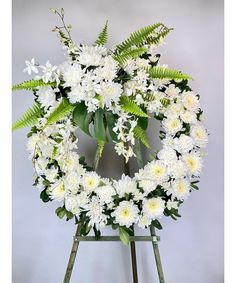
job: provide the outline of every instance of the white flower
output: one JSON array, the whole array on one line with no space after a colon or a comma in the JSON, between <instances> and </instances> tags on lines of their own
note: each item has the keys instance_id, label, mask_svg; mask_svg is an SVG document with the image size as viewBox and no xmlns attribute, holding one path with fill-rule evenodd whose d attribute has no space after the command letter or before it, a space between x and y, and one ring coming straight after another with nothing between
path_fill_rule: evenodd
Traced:
<instances>
[{"instance_id":1,"label":"white flower","mask_svg":"<svg viewBox=\"0 0 236 283\"><path fill-rule=\"evenodd\" d=\"M153 198L147 199L143 201L143 206L142 210L144 214L145 215L153 220L154 219L155 219L162 216L165 208L165 201L163 200L159 197L155 198Z\"/></svg>"},{"instance_id":2,"label":"white flower","mask_svg":"<svg viewBox=\"0 0 236 283\"><path fill-rule=\"evenodd\" d=\"M81 182L81 183L85 190L89 191L91 192L95 190L95 188L97 188L100 182L100 178L97 173L93 172L86 172L83 176Z\"/></svg>"},{"instance_id":3,"label":"white flower","mask_svg":"<svg viewBox=\"0 0 236 283\"><path fill-rule=\"evenodd\" d=\"M195 123L197 119L196 117L196 113L195 112L187 111L189 110L185 110L180 112L180 116L181 120L185 123Z\"/></svg>"},{"instance_id":4,"label":"white flower","mask_svg":"<svg viewBox=\"0 0 236 283\"><path fill-rule=\"evenodd\" d=\"M76 215L79 215L80 211L80 209L78 205L78 200L76 195L75 195L70 194L65 197L65 208L69 211Z\"/></svg>"},{"instance_id":5,"label":"white flower","mask_svg":"<svg viewBox=\"0 0 236 283\"><path fill-rule=\"evenodd\" d=\"M57 66L52 66L49 61L47 61L45 66L40 66L40 69L41 67L43 73L44 73L42 77L40 78L46 83L50 81L53 81L55 77L56 69L57 71Z\"/></svg>"},{"instance_id":6,"label":"white flower","mask_svg":"<svg viewBox=\"0 0 236 283\"><path fill-rule=\"evenodd\" d=\"M190 91L186 91L188 92L183 92L182 97L182 102L183 104L187 109L188 110L195 112L198 110L200 105L199 104L199 100L197 96L192 92Z\"/></svg>"},{"instance_id":7,"label":"white flower","mask_svg":"<svg viewBox=\"0 0 236 283\"><path fill-rule=\"evenodd\" d=\"M81 52L78 58L79 63L86 66L97 66L101 65L102 61L102 56L106 55L107 51L107 50L105 47L101 46L84 46L80 48L81 50Z\"/></svg>"},{"instance_id":8,"label":"white flower","mask_svg":"<svg viewBox=\"0 0 236 283\"><path fill-rule=\"evenodd\" d=\"M178 201L174 201L169 199L167 202L166 206L168 210L169 210L173 209L171 208L178 209Z\"/></svg>"},{"instance_id":9,"label":"white flower","mask_svg":"<svg viewBox=\"0 0 236 283\"><path fill-rule=\"evenodd\" d=\"M88 204L89 200L88 193L85 191L83 191L79 193L77 197L78 202L78 206L80 207L84 207Z\"/></svg>"},{"instance_id":10,"label":"white flower","mask_svg":"<svg viewBox=\"0 0 236 283\"><path fill-rule=\"evenodd\" d=\"M32 57L31 61L25 61L26 66L27 66L23 71L23 72L27 72L29 76L30 75L31 75L32 72L37 73L38 73L38 69L36 63L35 64L35 59L33 58Z\"/></svg>"},{"instance_id":11,"label":"white flower","mask_svg":"<svg viewBox=\"0 0 236 283\"><path fill-rule=\"evenodd\" d=\"M115 188L119 196L122 197L126 194L133 193L137 190L137 185L135 181L131 178L130 177L123 174L120 180L115 182Z\"/></svg>"},{"instance_id":12,"label":"white flower","mask_svg":"<svg viewBox=\"0 0 236 283\"><path fill-rule=\"evenodd\" d=\"M185 179L179 179L181 180L176 180L172 182L172 188L174 197L175 197L179 200L184 200L189 196L190 192L190 186L189 182Z\"/></svg>"},{"instance_id":13,"label":"white flower","mask_svg":"<svg viewBox=\"0 0 236 283\"><path fill-rule=\"evenodd\" d=\"M184 161L187 167L190 174L193 175L198 176L200 174L202 167L202 159L198 153L192 152L194 153L189 153L184 155L183 157L183 161Z\"/></svg>"},{"instance_id":14,"label":"white flower","mask_svg":"<svg viewBox=\"0 0 236 283\"><path fill-rule=\"evenodd\" d=\"M78 85L72 87L70 92L68 94L69 101L73 104L79 102L80 102L86 98L86 94L83 87L79 84L76 84Z\"/></svg>"},{"instance_id":15,"label":"white flower","mask_svg":"<svg viewBox=\"0 0 236 283\"><path fill-rule=\"evenodd\" d=\"M55 182L55 181L58 176L58 169L54 167L51 167L51 168L44 171L45 176L48 181L51 182Z\"/></svg>"},{"instance_id":16,"label":"white flower","mask_svg":"<svg viewBox=\"0 0 236 283\"><path fill-rule=\"evenodd\" d=\"M177 160L177 158L176 151L171 148L165 148L161 150L160 150L157 155L159 159L163 161L166 165L172 163Z\"/></svg>"},{"instance_id":17,"label":"white flower","mask_svg":"<svg viewBox=\"0 0 236 283\"><path fill-rule=\"evenodd\" d=\"M193 149L193 139L191 137L187 136L188 135L181 134L179 138L175 138L175 140L174 138L175 148L179 153L184 154L182 153L187 153L191 150Z\"/></svg>"},{"instance_id":18,"label":"white flower","mask_svg":"<svg viewBox=\"0 0 236 283\"><path fill-rule=\"evenodd\" d=\"M34 134L28 138L27 146L27 150L28 150L30 154L30 158L32 158L35 152L37 143L40 141L40 134L38 133L36 133Z\"/></svg>"},{"instance_id":19,"label":"white flower","mask_svg":"<svg viewBox=\"0 0 236 283\"><path fill-rule=\"evenodd\" d=\"M167 171L166 167L163 162L159 160L155 160L155 161L150 162L146 167L148 173L148 177L149 176L155 180L159 183L160 183L166 180L167 176Z\"/></svg>"},{"instance_id":20,"label":"white flower","mask_svg":"<svg viewBox=\"0 0 236 283\"><path fill-rule=\"evenodd\" d=\"M187 170L186 166L184 162L180 160L176 160L178 161L171 163L173 164L169 164L168 169L168 173L174 178L181 178L185 176L187 172Z\"/></svg>"},{"instance_id":21,"label":"white flower","mask_svg":"<svg viewBox=\"0 0 236 283\"><path fill-rule=\"evenodd\" d=\"M115 217L115 222L122 226L130 227L131 226L138 221L138 215L139 211L138 207L131 202L127 201L122 201L121 203L120 201L118 208L117 206L112 214L113 217Z\"/></svg>"},{"instance_id":22,"label":"white flower","mask_svg":"<svg viewBox=\"0 0 236 283\"><path fill-rule=\"evenodd\" d=\"M113 56L108 56L103 59L103 67L97 68L96 67L95 73L97 76L105 80L111 81L116 78L117 73L118 65L116 61L111 57Z\"/></svg>"},{"instance_id":23,"label":"white flower","mask_svg":"<svg viewBox=\"0 0 236 283\"><path fill-rule=\"evenodd\" d=\"M117 103L119 100L120 96L122 93L123 92L121 84L110 82L103 82L105 83L101 83L101 88L98 92L101 96L102 102L108 107L110 106L112 102Z\"/></svg>"},{"instance_id":24,"label":"white flower","mask_svg":"<svg viewBox=\"0 0 236 283\"><path fill-rule=\"evenodd\" d=\"M38 101L41 103L42 107L48 108L55 105L56 103L56 96L52 88L50 87L39 87L37 93L38 97Z\"/></svg>"},{"instance_id":25,"label":"white flower","mask_svg":"<svg viewBox=\"0 0 236 283\"><path fill-rule=\"evenodd\" d=\"M162 141L162 142L164 146L164 148L174 148L174 140L172 136L166 136Z\"/></svg>"},{"instance_id":26,"label":"white flower","mask_svg":"<svg viewBox=\"0 0 236 283\"><path fill-rule=\"evenodd\" d=\"M95 191L99 198L101 202L103 202L107 204L111 202L112 202L113 198L113 197L116 193L114 188L110 185L104 185L106 186L101 186L97 187L96 191Z\"/></svg>"},{"instance_id":27,"label":"white flower","mask_svg":"<svg viewBox=\"0 0 236 283\"><path fill-rule=\"evenodd\" d=\"M93 196L89 203L85 206L85 210L89 211L85 214L90 218L89 224L92 226L95 224L98 228L101 224L103 227L106 223L107 217L103 213L104 208L103 207L100 202L98 197Z\"/></svg>"},{"instance_id":28,"label":"white flower","mask_svg":"<svg viewBox=\"0 0 236 283\"><path fill-rule=\"evenodd\" d=\"M144 229L151 225L152 220L146 215L140 215L138 223L138 226L143 229Z\"/></svg>"},{"instance_id":29,"label":"white flower","mask_svg":"<svg viewBox=\"0 0 236 283\"><path fill-rule=\"evenodd\" d=\"M53 200L60 201L64 200L66 192L65 189L64 184L62 180L60 180L55 183L56 184L51 185L50 190L50 195Z\"/></svg>"},{"instance_id":30,"label":"white flower","mask_svg":"<svg viewBox=\"0 0 236 283\"><path fill-rule=\"evenodd\" d=\"M76 171L70 171L65 177L65 185L68 191L73 192L71 193L76 194L78 192L79 186L80 177Z\"/></svg>"},{"instance_id":31,"label":"white flower","mask_svg":"<svg viewBox=\"0 0 236 283\"><path fill-rule=\"evenodd\" d=\"M65 82L64 86L77 86L81 81L83 75L83 71L81 67L78 63L73 63L73 65L69 65L64 69L63 76Z\"/></svg>"},{"instance_id":32,"label":"white flower","mask_svg":"<svg viewBox=\"0 0 236 283\"><path fill-rule=\"evenodd\" d=\"M167 118L163 120L163 126L167 133L171 134L175 134L182 129L182 125L183 126L181 121L177 118L173 118L169 117L171 118Z\"/></svg>"},{"instance_id":33,"label":"white flower","mask_svg":"<svg viewBox=\"0 0 236 283\"><path fill-rule=\"evenodd\" d=\"M167 95L168 96L171 98L174 98L178 96L180 92L180 89L173 84L170 84L166 90L165 91L165 92Z\"/></svg>"},{"instance_id":34,"label":"white flower","mask_svg":"<svg viewBox=\"0 0 236 283\"><path fill-rule=\"evenodd\" d=\"M201 147L205 147L208 141L208 135L206 129L200 124L196 124L191 128L191 132L190 134L194 141L197 146Z\"/></svg>"}]
</instances>

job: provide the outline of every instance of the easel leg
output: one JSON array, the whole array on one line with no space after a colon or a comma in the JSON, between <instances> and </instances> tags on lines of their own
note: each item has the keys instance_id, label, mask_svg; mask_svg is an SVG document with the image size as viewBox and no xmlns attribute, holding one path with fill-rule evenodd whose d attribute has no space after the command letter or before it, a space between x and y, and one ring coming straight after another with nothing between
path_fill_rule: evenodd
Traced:
<instances>
[{"instance_id":1,"label":"easel leg","mask_svg":"<svg viewBox=\"0 0 236 283\"><path fill-rule=\"evenodd\" d=\"M159 282L161 283L165 283L163 270L162 267L160 255L158 244L158 241L154 241L154 240L152 241L155 258L156 264L157 265L157 269L159 277ZM155 229L154 227L150 227L150 229L151 235L155 237L156 236Z\"/></svg>"},{"instance_id":2,"label":"easel leg","mask_svg":"<svg viewBox=\"0 0 236 283\"><path fill-rule=\"evenodd\" d=\"M132 263L133 279L133 283L138 283L138 278L137 267L136 252L135 242L132 241L130 244L131 246L131 255Z\"/></svg>"},{"instance_id":3,"label":"easel leg","mask_svg":"<svg viewBox=\"0 0 236 283\"><path fill-rule=\"evenodd\" d=\"M66 272L63 283L69 283L70 281L73 268L79 245L79 241L73 241L72 249L70 255L70 256L67 267ZM75 237L80 236L80 227L78 224L76 232Z\"/></svg>"}]
</instances>

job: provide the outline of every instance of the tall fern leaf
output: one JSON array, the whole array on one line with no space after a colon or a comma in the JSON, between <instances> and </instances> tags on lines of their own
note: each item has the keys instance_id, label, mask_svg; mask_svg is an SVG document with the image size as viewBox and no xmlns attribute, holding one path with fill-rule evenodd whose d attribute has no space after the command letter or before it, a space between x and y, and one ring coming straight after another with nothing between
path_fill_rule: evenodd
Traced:
<instances>
[{"instance_id":1,"label":"tall fern leaf","mask_svg":"<svg viewBox=\"0 0 236 283\"><path fill-rule=\"evenodd\" d=\"M114 55L113 57L120 65L124 65L125 64L127 60L132 59L130 58L134 59L139 57L147 51L149 49L143 48L131 48L127 50L126 50L120 54Z\"/></svg>"},{"instance_id":2,"label":"tall fern leaf","mask_svg":"<svg viewBox=\"0 0 236 283\"><path fill-rule=\"evenodd\" d=\"M100 33L97 40L95 42L96 45L105 45L107 43L108 35L108 21L106 21L106 23L104 27Z\"/></svg>"},{"instance_id":3,"label":"tall fern leaf","mask_svg":"<svg viewBox=\"0 0 236 283\"><path fill-rule=\"evenodd\" d=\"M177 79L181 79L188 80L192 79L189 75L181 73L182 72L173 69L169 69L165 67L157 66L158 67L154 67L148 68L146 69L150 76L150 77L154 78L158 78L163 79L161 78Z\"/></svg>"},{"instance_id":4,"label":"tall fern leaf","mask_svg":"<svg viewBox=\"0 0 236 283\"><path fill-rule=\"evenodd\" d=\"M38 87L43 86L53 86L57 85L53 82L50 82L46 83L42 81L44 80L37 80L33 79L33 80L26 81L20 84L14 85L12 88L13 91L22 90L34 90Z\"/></svg>"},{"instance_id":5,"label":"tall fern leaf","mask_svg":"<svg viewBox=\"0 0 236 283\"><path fill-rule=\"evenodd\" d=\"M12 129L14 131L18 129L23 128L29 126L33 126L37 123L39 118L41 117L42 113L42 109L41 109L39 104L38 103L34 103L32 107L31 107L13 124Z\"/></svg>"},{"instance_id":6,"label":"tall fern leaf","mask_svg":"<svg viewBox=\"0 0 236 283\"><path fill-rule=\"evenodd\" d=\"M161 26L159 31L158 32L155 36L149 36L146 41L146 43L150 45L153 44L157 44L159 43L161 39L165 38L169 33L169 32L173 30L173 28L167 28L167 27L163 25L164 26Z\"/></svg>"},{"instance_id":7,"label":"tall fern leaf","mask_svg":"<svg viewBox=\"0 0 236 283\"><path fill-rule=\"evenodd\" d=\"M128 97L126 96L124 96L120 98L121 107L124 111L137 116L144 117L148 117L148 115L143 111L141 107L140 107L132 100Z\"/></svg>"},{"instance_id":8,"label":"tall fern leaf","mask_svg":"<svg viewBox=\"0 0 236 283\"><path fill-rule=\"evenodd\" d=\"M127 38L124 42L117 46L117 49L118 53L122 52L126 50L135 45L139 45L143 43L147 38L150 35L160 26L162 25L161 23L157 23L146 27L144 27L132 33L129 38Z\"/></svg>"},{"instance_id":9,"label":"tall fern leaf","mask_svg":"<svg viewBox=\"0 0 236 283\"><path fill-rule=\"evenodd\" d=\"M147 137L145 130L144 130L139 126L137 125L134 129L134 136L135 138L140 140L147 148L151 148L150 147Z\"/></svg>"},{"instance_id":10,"label":"tall fern leaf","mask_svg":"<svg viewBox=\"0 0 236 283\"><path fill-rule=\"evenodd\" d=\"M54 123L63 118L68 114L72 112L75 107L75 105L70 104L69 100L65 98L62 99L62 100L55 110L49 115L46 125L47 126Z\"/></svg>"}]
</instances>

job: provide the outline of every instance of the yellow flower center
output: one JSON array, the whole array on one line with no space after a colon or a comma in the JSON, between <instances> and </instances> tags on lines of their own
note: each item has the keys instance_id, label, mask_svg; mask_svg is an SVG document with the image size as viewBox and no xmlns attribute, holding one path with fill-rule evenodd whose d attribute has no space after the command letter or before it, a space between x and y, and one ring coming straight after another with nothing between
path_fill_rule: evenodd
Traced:
<instances>
[{"instance_id":1,"label":"yellow flower center","mask_svg":"<svg viewBox=\"0 0 236 283\"><path fill-rule=\"evenodd\" d=\"M184 183L180 182L182 183L179 183L178 187L178 191L181 193L184 193L186 191L186 187Z\"/></svg>"},{"instance_id":2,"label":"yellow flower center","mask_svg":"<svg viewBox=\"0 0 236 283\"><path fill-rule=\"evenodd\" d=\"M194 157L189 157L187 161L187 163L189 167L192 171L195 171L197 168L197 163L196 159L192 158Z\"/></svg>"},{"instance_id":3,"label":"yellow flower center","mask_svg":"<svg viewBox=\"0 0 236 283\"><path fill-rule=\"evenodd\" d=\"M159 206L157 202L152 201L148 203L148 207L150 211L156 211L154 210L158 209Z\"/></svg>"},{"instance_id":4,"label":"yellow flower center","mask_svg":"<svg viewBox=\"0 0 236 283\"><path fill-rule=\"evenodd\" d=\"M129 218L130 214L130 210L128 208L124 208L122 211L122 216L125 218Z\"/></svg>"},{"instance_id":5,"label":"yellow flower center","mask_svg":"<svg viewBox=\"0 0 236 283\"><path fill-rule=\"evenodd\" d=\"M163 167L157 166L159 167L154 168L154 171L153 169L155 176L159 177L164 174L165 170Z\"/></svg>"}]
</instances>

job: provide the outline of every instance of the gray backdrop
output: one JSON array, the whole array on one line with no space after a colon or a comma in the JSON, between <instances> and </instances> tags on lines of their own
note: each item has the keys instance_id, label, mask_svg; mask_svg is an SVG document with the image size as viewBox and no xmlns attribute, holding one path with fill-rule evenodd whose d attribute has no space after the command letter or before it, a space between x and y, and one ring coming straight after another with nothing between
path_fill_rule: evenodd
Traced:
<instances>
[{"instance_id":1,"label":"gray backdrop","mask_svg":"<svg viewBox=\"0 0 236 283\"><path fill-rule=\"evenodd\" d=\"M223 277L223 0L168 0L164 1L150 0L143 1L107 0L43 0L39 1L25 0L13 0L13 84L28 79L27 75L22 73L25 59L34 57L41 63L45 63L48 58L52 63L59 64L64 58L58 40L51 30L59 20L48 11L50 7L65 8L67 21L74 26L73 37L78 41L92 43L107 19L109 20L109 42L110 46L120 42L135 29L159 21L175 28L167 40L166 46L161 50L163 63L168 63L170 67L180 69L192 75L195 80L191 83L196 92L201 93L201 104L208 117L206 124L211 134L205 166L201 179L200 192L194 192L181 209L182 218L176 222L170 219L162 219L164 229L160 232L161 240L160 246L165 276L167 283L223 283ZM40 201L38 192L32 185L32 168L26 152L26 134L28 129L14 133L13 138L13 283L58 283L62 281L68 258L75 226L57 218L54 213L55 208L53 204L45 204ZM91 283L115 283L132 282L129 249L118 243L83 243L80 247L73 275L72 282ZM157 283L157 277L151 243L137 244L139 277L141 283ZM122 162L114 153L111 147L107 147L99 171L105 176L119 177L122 172ZM32 94L25 92L19 92L13 94L13 121L32 103ZM94 151L94 143L88 138L82 137L80 149L91 162ZM151 130L149 134L152 142L157 139ZM113 233L109 229L104 234Z\"/></svg>"}]
</instances>

